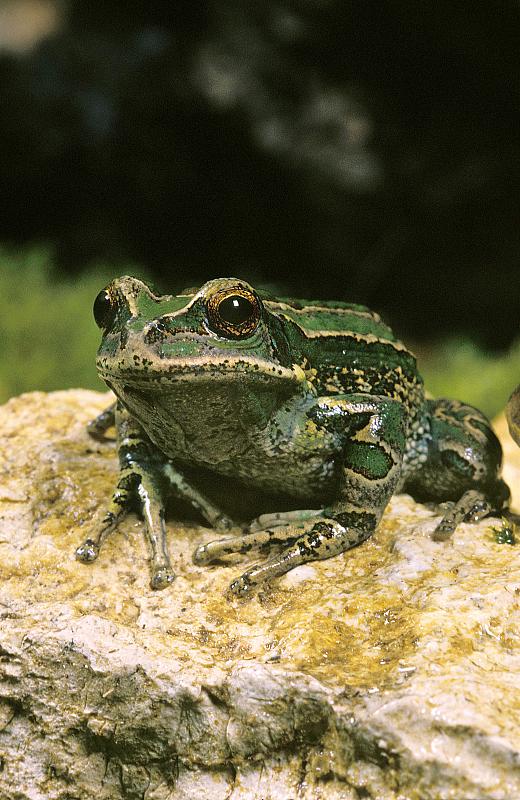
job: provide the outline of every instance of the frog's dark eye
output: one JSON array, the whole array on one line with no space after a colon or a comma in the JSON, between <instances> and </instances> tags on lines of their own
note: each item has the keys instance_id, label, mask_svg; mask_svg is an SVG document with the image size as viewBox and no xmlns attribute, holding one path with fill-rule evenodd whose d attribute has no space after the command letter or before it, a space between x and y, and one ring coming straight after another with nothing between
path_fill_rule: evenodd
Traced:
<instances>
[{"instance_id":1,"label":"frog's dark eye","mask_svg":"<svg viewBox=\"0 0 520 800\"><path fill-rule=\"evenodd\" d=\"M115 320L117 312L117 304L115 300L108 291L105 289L99 293L94 302L93 311L95 321L99 328L103 330L108 330L112 325Z\"/></svg>"},{"instance_id":2,"label":"frog's dark eye","mask_svg":"<svg viewBox=\"0 0 520 800\"><path fill-rule=\"evenodd\" d=\"M256 328L260 317L260 302L253 293L242 287L236 287L217 292L208 300L208 316L211 327L218 334L231 338L239 338L246 337L252 334Z\"/></svg>"}]
</instances>

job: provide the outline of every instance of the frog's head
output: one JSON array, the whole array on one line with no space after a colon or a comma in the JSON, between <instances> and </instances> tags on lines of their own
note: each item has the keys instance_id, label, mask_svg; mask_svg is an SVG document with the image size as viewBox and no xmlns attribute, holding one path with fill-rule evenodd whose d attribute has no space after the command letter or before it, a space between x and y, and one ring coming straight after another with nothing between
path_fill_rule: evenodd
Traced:
<instances>
[{"instance_id":1,"label":"frog's head","mask_svg":"<svg viewBox=\"0 0 520 800\"><path fill-rule=\"evenodd\" d=\"M94 306L95 319L103 334L97 360L99 374L121 397L125 387L169 391L177 384L210 383L214 386L224 383L276 387L281 394L290 393L302 378L302 371L292 366L285 335L279 318L268 312L257 292L247 282L234 278L213 279L198 289L174 296L158 296L145 284L136 278L125 276L111 282L96 298Z\"/></svg>"}]
</instances>

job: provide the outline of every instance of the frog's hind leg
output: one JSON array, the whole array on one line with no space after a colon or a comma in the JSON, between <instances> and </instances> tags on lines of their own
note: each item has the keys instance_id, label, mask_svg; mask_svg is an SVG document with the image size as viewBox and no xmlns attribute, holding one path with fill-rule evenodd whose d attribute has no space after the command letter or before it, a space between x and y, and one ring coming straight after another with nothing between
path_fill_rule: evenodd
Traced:
<instances>
[{"instance_id":1,"label":"frog's hind leg","mask_svg":"<svg viewBox=\"0 0 520 800\"><path fill-rule=\"evenodd\" d=\"M247 528L245 533L251 533L288 525L294 525L301 526L310 520L314 520L318 517L322 517L324 513L323 509L299 509L279 512L267 513L262 514L251 522Z\"/></svg>"},{"instance_id":2,"label":"frog's hind leg","mask_svg":"<svg viewBox=\"0 0 520 800\"><path fill-rule=\"evenodd\" d=\"M502 457L501 446L486 417L473 407L452 400L441 399L428 402L430 407L430 427L427 457L423 463L405 482L404 490L410 492L418 501L453 502L431 536L435 541L447 540L461 521L475 522L496 512L501 513L507 506L510 493L508 488L500 476Z\"/></svg>"},{"instance_id":3,"label":"frog's hind leg","mask_svg":"<svg viewBox=\"0 0 520 800\"><path fill-rule=\"evenodd\" d=\"M236 595L245 595L253 588L260 583L285 574L297 566L317 560L324 560L340 554L360 544L371 536L376 527L377 521L365 528L346 526L333 519L323 519L323 521L316 523L310 531L297 539L279 555L252 567L230 584L230 590Z\"/></svg>"},{"instance_id":4,"label":"frog's hind leg","mask_svg":"<svg viewBox=\"0 0 520 800\"><path fill-rule=\"evenodd\" d=\"M264 554L274 547L284 546L302 536L307 526L323 515L323 509L304 509L263 514L254 520L241 535L214 540L204 545L198 546L193 555L194 564L200 565L207 564L233 553L246 554L255 548Z\"/></svg>"},{"instance_id":5,"label":"frog's hind leg","mask_svg":"<svg viewBox=\"0 0 520 800\"><path fill-rule=\"evenodd\" d=\"M225 556L238 553L244 555L255 549L264 554L273 547L280 546L285 546L299 539L302 535L302 529L284 523L277 526L255 530L241 535L214 540L196 548L192 558L196 565L203 565L208 564Z\"/></svg>"}]
</instances>

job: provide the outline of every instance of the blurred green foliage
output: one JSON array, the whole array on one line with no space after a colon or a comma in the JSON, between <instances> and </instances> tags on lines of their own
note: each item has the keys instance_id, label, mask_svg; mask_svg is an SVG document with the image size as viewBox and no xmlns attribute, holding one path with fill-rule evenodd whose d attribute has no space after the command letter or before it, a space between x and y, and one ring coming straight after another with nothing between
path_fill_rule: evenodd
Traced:
<instances>
[{"instance_id":1,"label":"blurred green foliage","mask_svg":"<svg viewBox=\"0 0 520 800\"><path fill-rule=\"evenodd\" d=\"M520 340L516 341L509 350L501 353L483 351L472 341L462 338L453 338L434 344L424 357L419 357L419 367L427 389L435 397L450 397L463 400L483 411L491 419L503 409L511 393L520 380ZM500 313L498 309L497 320Z\"/></svg>"},{"instance_id":2,"label":"blurred green foliage","mask_svg":"<svg viewBox=\"0 0 520 800\"><path fill-rule=\"evenodd\" d=\"M74 279L67 278L54 269L51 254L40 249L15 255L6 251L0 251L0 322L2 358L0 362L0 402L24 391L82 387L104 390L104 384L97 378L94 360L100 336L92 316L92 305L97 294L110 279L117 275L132 274L149 280L146 271L134 265L98 266ZM507 353L493 354L484 352L471 342L463 339L449 339L426 348L418 347L419 366L431 395L459 398L477 407L492 417L503 408L511 392L520 379L520 339Z\"/></svg>"},{"instance_id":3,"label":"blurred green foliage","mask_svg":"<svg viewBox=\"0 0 520 800\"><path fill-rule=\"evenodd\" d=\"M16 254L0 249L0 337L2 357L0 361L0 402L25 391L83 387L104 390L104 385L97 376L94 359L100 336L92 315L92 307L95 297L108 281L117 274L129 273L146 277L142 270L130 265L116 268L100 265L79 277L67 278L55 270L50 253L39 248Z\"/></svg>"}]
</instances>

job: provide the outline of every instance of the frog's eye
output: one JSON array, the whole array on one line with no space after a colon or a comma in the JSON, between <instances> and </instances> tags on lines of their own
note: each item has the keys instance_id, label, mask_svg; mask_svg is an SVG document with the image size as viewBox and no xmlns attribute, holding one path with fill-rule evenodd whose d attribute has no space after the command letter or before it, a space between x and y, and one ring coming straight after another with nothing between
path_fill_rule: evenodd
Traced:
<instances>
[{"instance_id":1,"label":"frog's eye","mask_svg":"<svg viewBox=\"0 0 520 800\"><path fill-rule=\"evenodd\" d=\"M207 305L209 322L213 330L219 334L231 338L239 338L246 337L252 334L256 328L260 317L260 303L256 296L248 290L239 287L219 291L210 298Z\"/></svg>"},{"instance_id":2,"label":"frog's eye","mask_svg":"<svg viewBox=\"0 0 520 800\"><path fill-rule=\"evenodd\" d=\"M105 288L96 297L93 308L93 313L96 324L103 330L108 330L115 320L117 312L117 304L115 300Z\"/></svg>"}]
</instances>

